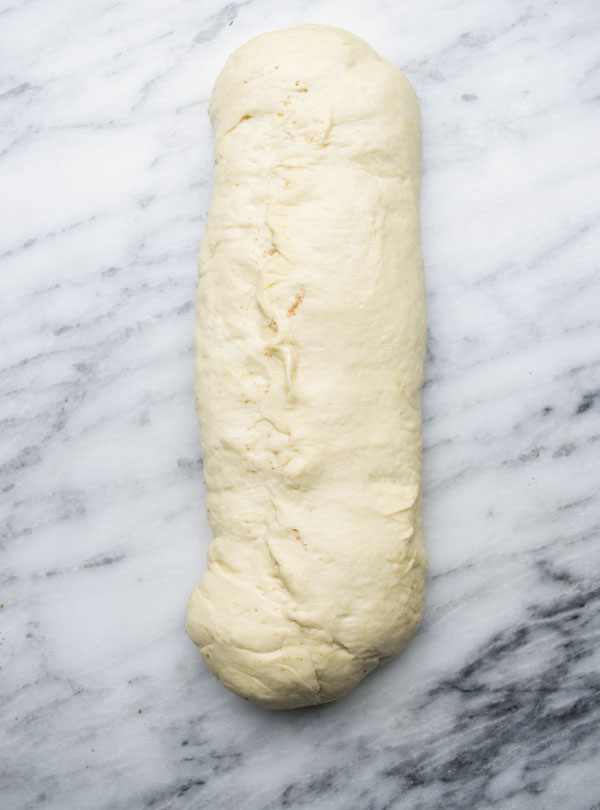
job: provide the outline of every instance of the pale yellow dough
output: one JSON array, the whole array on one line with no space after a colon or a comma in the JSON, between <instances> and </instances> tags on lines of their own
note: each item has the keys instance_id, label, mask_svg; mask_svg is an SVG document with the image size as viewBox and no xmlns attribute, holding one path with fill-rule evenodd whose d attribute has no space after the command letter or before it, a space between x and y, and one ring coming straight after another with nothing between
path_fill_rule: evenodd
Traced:
<instances>
[{"instance_id":1,"label":"pale yellow dough","mask_svg":"<svg viewBox=\"0 0 600 810\"><path fill-rule=\"evenodd\" d=\"M210 105L216 165L213 197L201 251L196 330L195 395L202 440L209 518L215 536L208 550L208 566L188 601L187 632L200 649L209 668L229 689L266 707L287 708L331 701L346 693L381 661L399 652L414 634L423 613L426 558L422 541L420 396L426 331L419 216L421 161L420 113L414 90L399 69L382 59L362 40L341 29L312 25L266 34L250 41L231 56L217 80Z\"/></svg>"}]
</instances>

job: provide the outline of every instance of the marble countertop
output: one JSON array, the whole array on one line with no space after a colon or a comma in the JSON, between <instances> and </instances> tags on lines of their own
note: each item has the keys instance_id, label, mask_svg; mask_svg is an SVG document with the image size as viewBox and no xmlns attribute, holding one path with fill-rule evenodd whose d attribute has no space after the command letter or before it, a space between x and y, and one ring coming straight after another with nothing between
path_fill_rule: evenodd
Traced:
<instances>
[{"instance_id":1,"label":"marble countertop","mask_svg":"<svg viewBox=\"0 0 600 810\"><path fill-rule=\"evenodd\" d=\"M9 0L0 9L0 189L1 570L0 575L0 781L6 810L186 810L277 810L288 807L327 810L600 809L600 275L598 266L600 225L600 6L596 1L486 0L243 2ZM426 618L411 648L334 705L290 712L265 712L229 694L207 671L183 628L187 596L203 567L209 533L205 515L201 455L192 399L192 333L197 254L209 201L212 161L207 103L216 73L232 49L257 33L303 22L321 22L349 28L406 71L421 100L424 133L423 232L430 332L424 399L424 473L426 541L431 563Z\"/></svg>"}]
</instances>

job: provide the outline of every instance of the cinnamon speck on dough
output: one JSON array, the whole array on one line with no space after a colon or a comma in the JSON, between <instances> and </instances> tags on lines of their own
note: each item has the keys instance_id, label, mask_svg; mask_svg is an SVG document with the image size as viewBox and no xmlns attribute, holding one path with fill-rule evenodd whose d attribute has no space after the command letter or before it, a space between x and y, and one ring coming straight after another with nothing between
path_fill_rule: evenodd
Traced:
<instances>
[{"instance_id":1,"label":"cinnamon speck on dough","mask_svg":"<svg viewBox=\"0 0 600 810\"><path fill-rule=\"evenodd\" d=\"M301 287L297 294L293 303L289 308L287 312L287 316L291 317L295 315L297 309L304 299L306 292L305 288Z\"/></svg>"}]
</instances>

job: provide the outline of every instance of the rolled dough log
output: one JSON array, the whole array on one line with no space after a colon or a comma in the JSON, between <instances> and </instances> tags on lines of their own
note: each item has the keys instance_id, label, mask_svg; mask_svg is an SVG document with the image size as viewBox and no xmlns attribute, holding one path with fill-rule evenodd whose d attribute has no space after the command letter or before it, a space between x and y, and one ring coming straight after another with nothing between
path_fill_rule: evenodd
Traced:
<instances>
[{"instance_id":1,"label":"rolled dough log","mask_svg":"<svg viewBox=\"0 0 600 810\"><path fill-rule=\"evenodd\" d=\"M287 708L331 701L346 693L380 662L399 652L414 634L423 613L426 559L422 541L420 392L425 346L425 314L419 216L421 161L420 113L415 93L401 71L381 58L363 41L342 29L309 25L262 35L232 54L215 83L210 109L214 132L215 170L214 191L201 252L197 303L195 394L202 441L209 518L214 533L206 570L188 602L187 632L200 649L209 668L229 689L266 707Z\"/></svg>"}]
</instances>

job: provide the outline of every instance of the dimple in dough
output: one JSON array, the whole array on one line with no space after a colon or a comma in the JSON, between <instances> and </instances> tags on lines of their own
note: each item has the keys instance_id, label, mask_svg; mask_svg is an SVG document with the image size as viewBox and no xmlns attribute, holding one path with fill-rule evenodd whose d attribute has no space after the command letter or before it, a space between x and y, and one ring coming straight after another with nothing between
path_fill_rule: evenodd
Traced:
<instances>
[{"instance_id":1,"label":"dimple in dough","mask_svg":"<svg viewBox=\"0 0 600 810\"><path fill-rule=\"evenodd\" d=\"M421 162L420 113L415 93L404 75L356 36L336 28L308 25L263 35L242 46L229 59L215 83L210 109L214 131L215 169L214 190L200 257L196 334L195 393L202 442L209 517L214 534L206 569L188 601L187 630L213 673L233 692L269 708L289 708L331 701L345 694L380 662L398 653L409 641L422 618L427 561L422 541L420 400L426 329L419 213Z\"/></svg>"}]
</instances>

